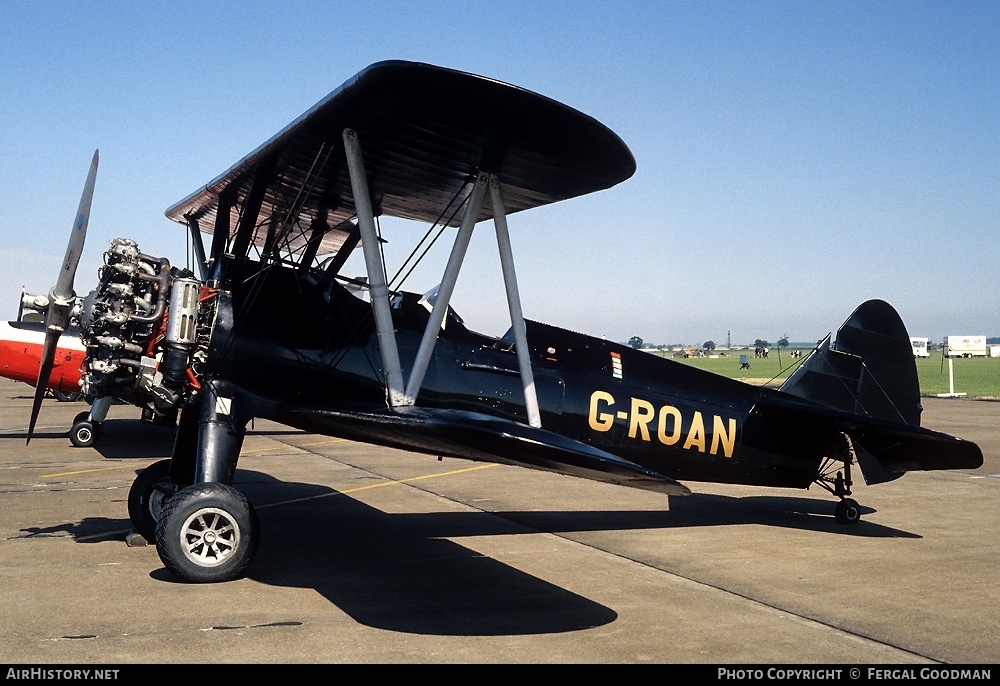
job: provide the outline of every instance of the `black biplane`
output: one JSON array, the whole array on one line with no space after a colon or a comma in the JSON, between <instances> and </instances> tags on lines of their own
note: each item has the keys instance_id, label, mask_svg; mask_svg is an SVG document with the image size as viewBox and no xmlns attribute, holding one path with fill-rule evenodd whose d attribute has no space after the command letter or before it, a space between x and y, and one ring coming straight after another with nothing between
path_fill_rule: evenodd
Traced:
<instances>
[{"instance_id":1,"label":"black biplane","mask_svg":"<svg viewBox=\"0 0 1000 686\"><path fill-rule=\"evenodd\" d=\"M891 480L910 470L973 469L983 464L981 450L971 442L923 428L917 378L907 331L893 307L882 301L865 302L776 389L731 380L612 342L523 318L506 221L517 212L610 188L635 174L631 151L615 133L580 111L527 90L480 76L419 63L388 61L369 66L211 183L166 210L167 217L188 227L197 257L197 273L141 252L134 240L116 239L105 253L98 284L80 303L80 324L87 349L82 391L91 397L125 400L178 427L172 456L141 471L131 490L127 508L136 531L155 543L165 567L187 581L214 582L240 577L254 558L260 533L254 508L232 483L247 425L256 416L313 432L434 455L517 465L677 495L690 493L683 480L798 488L818 484L837 498L836 519L849 524L860 519L859 505L850 497L854 464L870 485ZM470 330L449 304L472 230L489 219L496 232L512 327L498 338ZM391 287L380 248L380 217L397 217L456 232L452 252L433 298ZM45 310L49 326L37 389L44 389L54 347L75 298L71 285L87 225L96 154L61 276ZM353 279L341 273L348 256L360 245L367 274ZM37 393L29 428L29 442L42 399Z\"/></svg>"}]
</instances>

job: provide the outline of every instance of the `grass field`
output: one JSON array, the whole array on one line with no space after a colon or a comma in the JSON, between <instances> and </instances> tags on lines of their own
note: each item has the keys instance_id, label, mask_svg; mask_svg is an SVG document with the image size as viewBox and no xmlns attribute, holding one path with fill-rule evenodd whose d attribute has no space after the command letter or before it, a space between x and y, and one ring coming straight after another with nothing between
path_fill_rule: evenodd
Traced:
<instances>
[{"instance_id":1,"label":"grass field","mask_svg":"<svg viewBox=\"0 0 1000 686\"><path fill-rule=\"evenodd\" d=\"M789 350L771 352L768 358L754 358L749 354L750 370L740 370L738 350L718 358L670 358L677 361L725 376L760 384L779 385L806 355L809 351L804 351L803 358L793 359ZM957 358L952 360L955 393L963 393L970 398L1000 400L1000 358ZM938 354L928 358L917 359L916 363L921 394L927 396L950 393L949 362ZM672 353L663 353L669 357Z\"/></svg>"}]
</instances>

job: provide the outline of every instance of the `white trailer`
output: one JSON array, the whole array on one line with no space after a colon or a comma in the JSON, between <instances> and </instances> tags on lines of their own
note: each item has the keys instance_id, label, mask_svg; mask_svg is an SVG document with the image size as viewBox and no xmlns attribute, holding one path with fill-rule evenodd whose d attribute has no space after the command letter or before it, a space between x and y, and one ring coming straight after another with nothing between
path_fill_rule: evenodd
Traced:
<instances>
[{"instance_id":1,"label":"white trailer","mask_svg":"<svg viewBox=\"0 0 1000 686\"><path fill-rule=\"evenodd\" d=\"M944 353L946 357L984 357L988 355L988 351L985 334L982 336L947 336L944 343Z\"/></svg>"},{"instance_id":2,"label":"white trailer","mask_svg":"<svg viewBox=\"0 0 1000 686\"><path fill-rule=\"evenodd\" d=\"M910 337L911 346L913 351L914 358L925 358L930 357L930 353L928 351L928 344L929 340L928 338Z\"/></svg>"}]
</instances>

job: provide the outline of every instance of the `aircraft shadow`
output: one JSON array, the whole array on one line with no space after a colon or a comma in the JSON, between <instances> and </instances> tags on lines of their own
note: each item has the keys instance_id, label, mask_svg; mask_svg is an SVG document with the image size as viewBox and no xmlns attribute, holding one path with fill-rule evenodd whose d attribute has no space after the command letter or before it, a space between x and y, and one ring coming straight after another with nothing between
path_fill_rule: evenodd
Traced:
<instances>
[{"instance_id":1,"label":"aircraft shadow","mask_svg":"<svg viewBox=\"0 0 1000 686\"><path fill-rule=\"evenodd\" d=\"M97 543L122 538L121 531L130 527L129 519L115 519L104 517L88 517L77 523L66 522L46 527L30 527L22 529L18 538L42 538L69 534L77 543Z\"/></svg>"},{"instance_id":2,"label":"aircraft shadow","mask_svg":"<svg viewBox=\"0 0 1000 686\"><path fill-rule=\"evenodd\" d=\"M64 438L68 441L68 429L64 431L44 431L36 430L33 434L33 439L49 439ZM23 440L27 437L27 428L19 428L17 429L7 429L0 431L0 438L19 438Z\"/></svg>"},{"instance_id":3,"label":"aircraft shadow","mask_svg":"<svg viewBox=\"0 0 1000 686\"><path fill-rule=\"evenodd\" d=\"M834 516L835 500L810 498L795 496L754 496L736 497L713 494L693 494L669 498L669 511L639 511L505 512L496 514L534 529L546 531L628 530L652 528L663 529L752 524L869 538L922 538L918 535L864 520L854 525L844 525L837 522ZM863 515L871 514L877 511L861 504L860 509ZM574 524L571 530L564 527L568 519Z\"/></svg>"},{"instance_id":4,"label":"aircraft shadow","mask_svg":"<svg viewBox=\"0 0 1000 686\"><path fill-rule=\"evenodd\" d=\"M613 610L470 549L451 539L541 532L560 533L755 524L867 537L910 537L914 535L865 521L849 527L835 522L832 501L803 498L758 497L736 498L713 495L696 495L670 499L670 511L607 511L387 514L323 487L298 483L280 483L261 473L243 472L237 484L256 505L262 524L262 543L249 576L265 584L312 588L363 624L395 631L442 635L513 635L555 633L590 628L614 621L617 615ZM280 503L310 496L314 499L268 507L268 503Z\"/></svg>"},{"instance_id":5,"label":"aircraft shadow","mask_svg":"<svg viewBox=\"0 0 1000 686\"><path fill-rule=\"evenodd\" d=\"M170 457L176 432L174 427L145 424L137 419L108 419L103 422L103 433L91 448L80 448L80 450L96 450L103 458L153 458ZM33 434L33 440L62 439L70 447L70 428L67 424L65 429L36 430ZM13 438L24 437L28 434L25 428L0 431L0 438Z\"/></svg>"},{"instance_id":6,"label":"aircraft shadow","mask_svg":"<svg viewBox=\"0 0 1000 686\"><path fill-rule=\"evenodd\" d=\"M171 457L176 431L175 427L143 423L136 419L107 419L103 424L103 433L93 447L102 457L118 459L136 459L143 458L154 459Z\"/></svg>"},{"instance_id":7,"label":"aircraft shadow","mask_svg":"<svg viewBox=\"0 0 1000 686\"><path fill-rule=\"evenodd\" d=\"M298 483L281 483L259 473L243 473L236 484L255 503L262 528L262 543L248 575L256 581L272 585L314 589L361 624L405 633L475 636L544 634L581 630L614 622L618 614L609 608L456 543L446 537L466 535L487 536L529 532L522 527L491 515L419 514L387 514L327 488ZM287 503L271 508L267 503Z\"/></svg>"},{"instance_id":8,"label":"aircraft shadow","mask_svg":"<svg viewBox=\"0 0 1000 686\"><path fill-rule=\"evenodd\" d=\"M561 633L605 625L616 620L616 611L448 539L546 532L553 533L655 529L754 524L864 537L919 537L863 520L854 526L837 525L832 515L833 501L765 496L741 498L698 494L670 499L670 511L578 511L467 513L388 514L323 486L278 480L257 471L238 470L234 484L253 502L261 522L261 546L247 575L258 582L276 586L314 589L361 624L393 631L433 635L491 636ZM21 531L26 537L69 533L79 542L101 542L117 537L130 526L127 517L120 520L100 518ZM179 582L164 567L150 573L157 580Z\"/></svg>"},{"instance_id":9,"label":"aircraft shadow","mask_svg":"<svg viewBox=\"0 0 1000 686\"><path fill-rule=\"evenodd\" d=\"M108 419L103 422L103 433L91 449L96 450L102 457L122 459L143 458L155 459L171 457L177 427L144 423L137 419ZM33 439L65 439L69 445L69 427L64 430L34 431ZM248 430L247 435L276 436L302 434L302 431L295 429L269 429ZM26 436L26 429L0 431L1 438Z\"/></svg>"}]
</instances>

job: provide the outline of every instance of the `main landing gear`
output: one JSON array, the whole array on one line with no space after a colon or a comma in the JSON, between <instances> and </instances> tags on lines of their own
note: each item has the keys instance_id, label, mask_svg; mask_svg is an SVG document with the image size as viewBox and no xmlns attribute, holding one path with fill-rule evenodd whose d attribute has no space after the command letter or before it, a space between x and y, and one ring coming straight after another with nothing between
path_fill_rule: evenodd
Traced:
<instances>
[{"instance_id":1,"label":"main landing gear","mask_svg":"<svg viewBox=\"0 0 1000 686\"><path fill-rule=\"evenodd\" d=\"M162 562L171 572L188 582L216 582L232 580L242 576L255 555L259 540L259 526L256 512L245 496L233 487L219 483L196 484L179 489L169 476L170 460L162 460L147 467L135 480L129 494L128 510L134 528L146 541L155 542Z\"/></svg>"},{"instance_id":2,"label":"main landing gear","mask_svg":"<svg viewBox=\"0 0 1000 686\"><path fill-rule=\"evenodd\" d=\"M176 493L177 487L170 477L171 460L165 459L154 463L143 470L134 481L128 496L128 511L134 530L148 542L155 542L156 526L167 501Z\"/></svg>"},{"instance_id":3,"label":"main landing gear","mask_svg":"<svg viewBox=\"0 0 1000 686\"><path fill-rule=\"evenodd\" d=\"M194 582L216 582L232 580L241 577L255 555L259 540L259 525L255 511L242 493L234 488L220 483L207 483L190 486L179 491L167 501L156 526L157 550L164 565L183 580Z\"/></svg>"},{"instance_id":4,"label":"main landing gear","mask_svg":"<svg viewBox=\"0 0 1000 686\"><path fill-rule=\"evenodd\" d=\"M851 468L855 460L853 445L848 435L843 434L843 443L838 455L831 459L826 460L816 480L817 484L840 499L835 508L834 514L837 522L844 524L856 524L861 518L860 506L855 499L850 498L852 485ZM842 464L844 471L836 471L836 476L830 476L838 464Z\"/></svg>"},{"instance_id":5,"label":"main landing gear","mask_svg":"<svg viewBox=\"0 0 1000 686\"><path fill-rule=\"evenodd\" d=\"M155 462L138 475L129 493L128 510L134 529L148 541L155 542L158 554L165 567L184 581L202 583L230 581L242 576L252 561L259 546L260 530L257 514L245 495L231 485L246 425L229 414L220 414L220 408L231 408L230 402L219 402L215 387L211 382L203 388L204 396L201 401L187 406L181 411L177 437L171 459Z\"/></svg>"}]
</instances>

